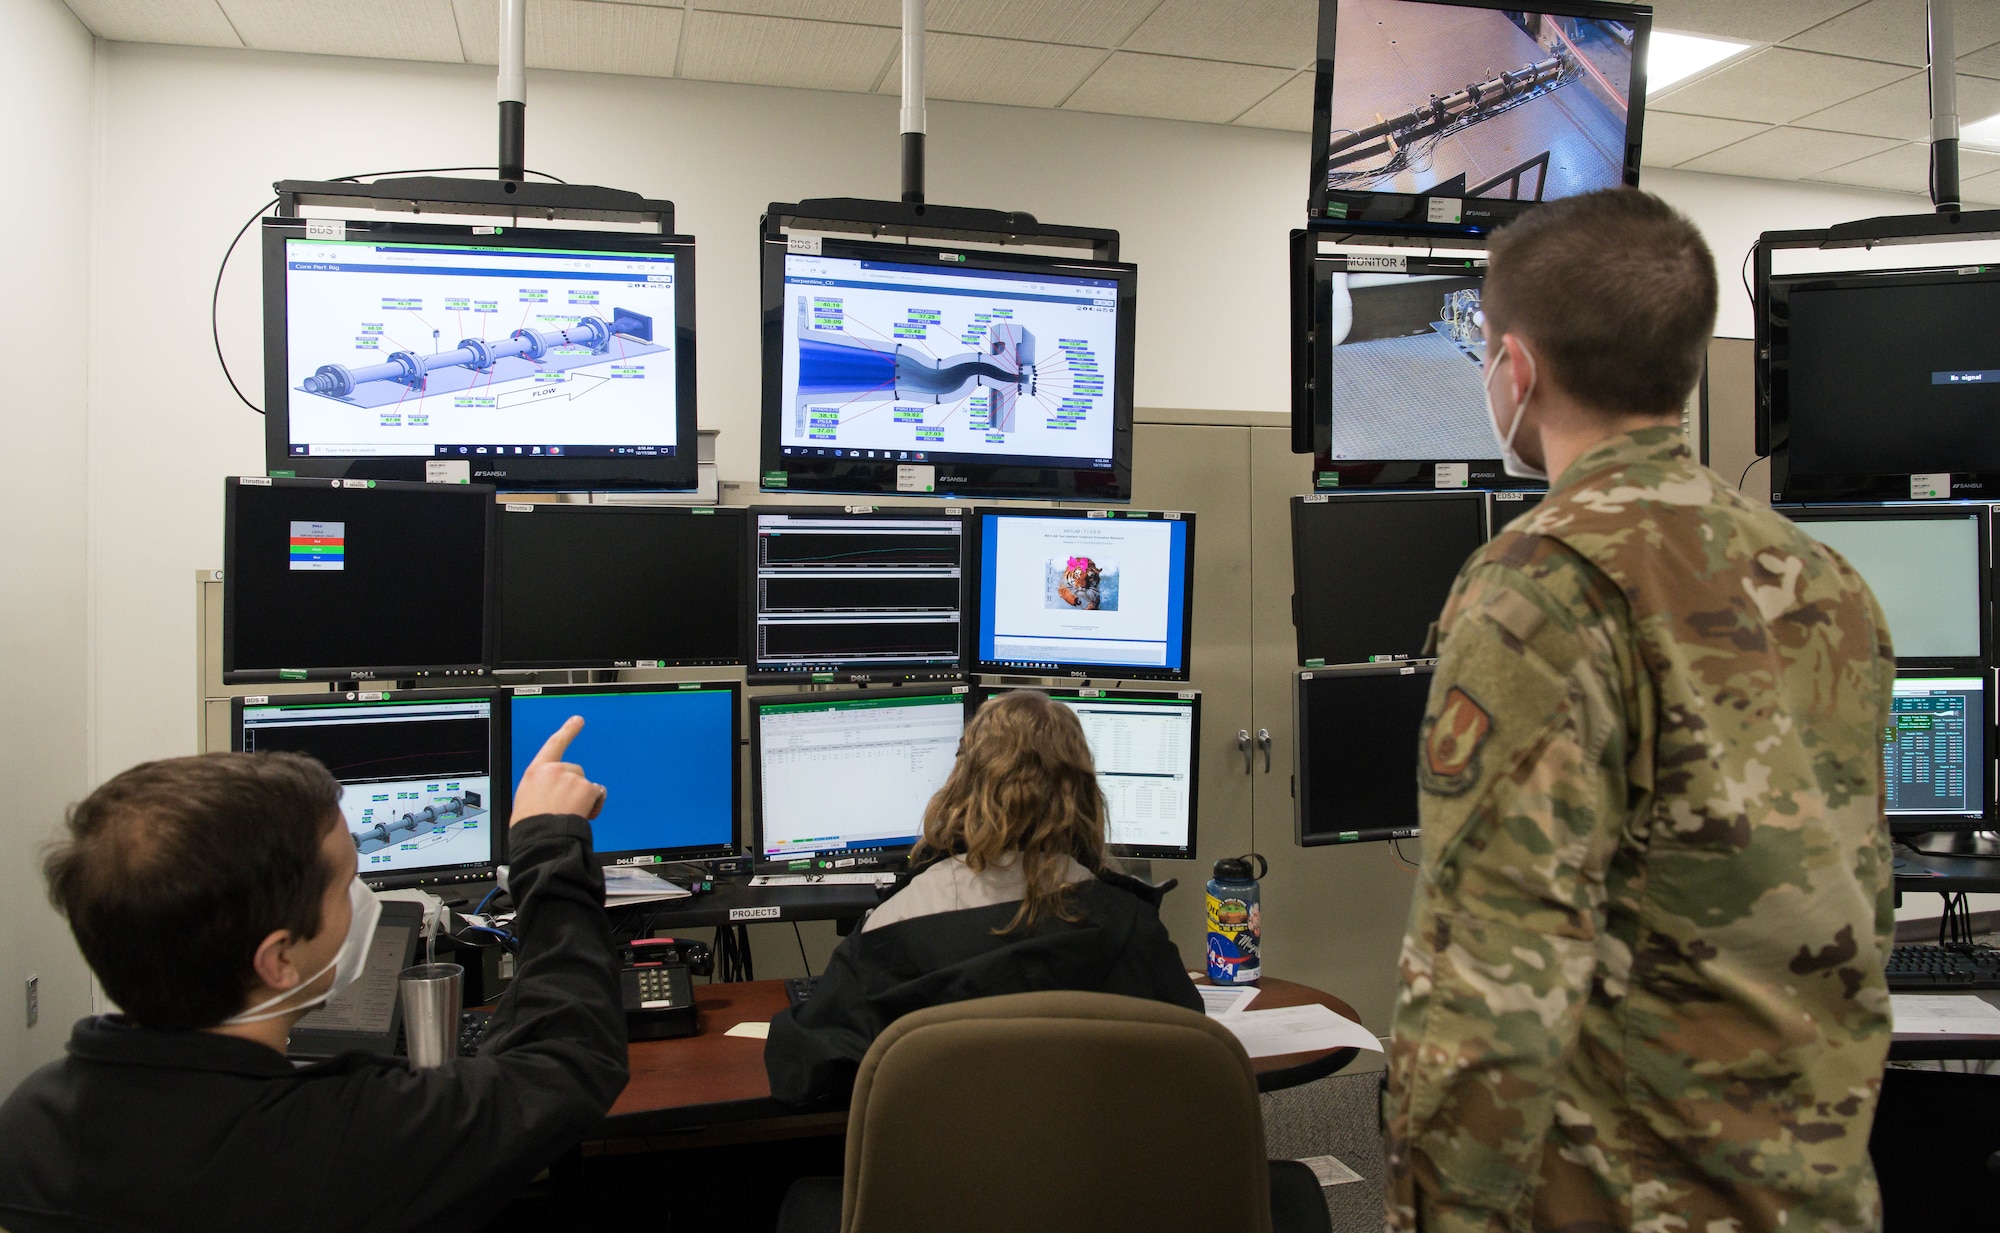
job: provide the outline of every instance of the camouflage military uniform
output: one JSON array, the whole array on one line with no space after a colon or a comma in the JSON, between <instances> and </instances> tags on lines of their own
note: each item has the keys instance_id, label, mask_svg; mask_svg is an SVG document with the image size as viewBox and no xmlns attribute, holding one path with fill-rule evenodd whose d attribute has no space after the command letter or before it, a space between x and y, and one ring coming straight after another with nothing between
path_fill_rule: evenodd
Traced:
<instances>
[{"instance_id":1,"label":"camouflage military uniform","mask_svg":"<svg viewBox=\"0 0 2000 1233\"><path fill-rule=\"evenodd\" d=\"M1893 928L1890 850L1883 816L1881 743L1894 675L1886 624L1860 577L1840 558L1691 461L1674 428L1651 428L1604 441L1571 466L1542 505L1486 545L1464 568L1440 622L1441 650L1419 753L1424 866L1402 955L1386 1099L1391 1229L1681 1233L1865 1231L1879 1227L1879 1200L1866 1145L1891 1029L1884 963Z\"/></svg>"}]
</instances>

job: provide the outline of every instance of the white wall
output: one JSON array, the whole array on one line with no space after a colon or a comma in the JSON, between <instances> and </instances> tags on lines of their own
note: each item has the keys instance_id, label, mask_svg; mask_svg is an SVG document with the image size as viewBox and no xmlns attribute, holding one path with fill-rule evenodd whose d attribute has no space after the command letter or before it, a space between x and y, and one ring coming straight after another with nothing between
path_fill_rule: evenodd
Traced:
<instances>
[{"instance_id":1,"label":"white wall","mask_svg":"<svg viewBox=\"0 0 2000 1233\"><path fill-rule=\"evenodd\" d=\"M11 117L0 129L0 236L5 236L7 293L0 301L0 335L29 346L10 369L0 409L9 469L0 498L0 681L0 779L8 785L6 809L0 812L0 1094L39 1063L58 1056L72 1021L89 1010L88 974L61 920L49 909L39 881L39 852L59 827L62 809L86 787L86 505L88 250L92 132L93 49L90 36L58 0L0 0L0 115ZM41 1022L25 1030L25 979L40 977Z\"/></svg>"}]
</instances>

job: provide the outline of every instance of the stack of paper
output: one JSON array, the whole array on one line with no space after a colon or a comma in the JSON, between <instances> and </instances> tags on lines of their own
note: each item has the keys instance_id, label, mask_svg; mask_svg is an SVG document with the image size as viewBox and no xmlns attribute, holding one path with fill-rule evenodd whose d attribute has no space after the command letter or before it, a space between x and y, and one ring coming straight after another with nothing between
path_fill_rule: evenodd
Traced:
<instances>
[{"instance_id":1,"label":"stack of paper","mask_svg":"<svg viewBox=\"0 0 2000 1233\"><path fill-rule=\"evenodd\" d=\"M620 906L653 901L662 901L690 897L692 892L640 868L613 866L604 868L607 907Z\"/></svg>"},{"instance_id":2,"label":"stack of paper","mask_svg":"<svg viewBox=\"0 0 2000 1233\"><path fill-rule=\"evenodd\" d=\"M1313 1004L1258 1011L1243 1011L1217 1016L1217 1020L1236 1035L1250 1057L1254 1058L1346 1048L1364 1049L1381 1052L1381 1043L1368 1029L1335 1013L1323 1005Z\"/></svg>"},{"instance_id":3,"label":"stack of paper","mask_svg":"<svg viewBox=\"0 0 2000 1233\"><path fill-rule=\"evenodd\" d=\"M1893 1031L1898 1034L1971 1035L1983 1036L2000 1035L2000 1010L1973 992L1934 995L1892 994Z\"/></svg>"}]
</instances>

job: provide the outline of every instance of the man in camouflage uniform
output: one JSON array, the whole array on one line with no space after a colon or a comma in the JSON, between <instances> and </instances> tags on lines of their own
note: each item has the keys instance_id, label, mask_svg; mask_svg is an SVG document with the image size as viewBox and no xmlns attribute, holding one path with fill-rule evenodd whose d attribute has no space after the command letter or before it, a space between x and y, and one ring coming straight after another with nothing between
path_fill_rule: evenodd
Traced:
<instances>
[{"instance_id":1,"label":"man in camouflage uniform","mask_svg":"<svg viewBox=\"0 0 2000 1233\"><path fill-rule=\"evenodd\" d=\"M1885 620L1848 564L1690 458L1676 419L1699 374L1717 303L1712 258L1694 227L1652 196L1619 189L1546 205L1495 235L1485 293L1490 413L1516 468L1557 474L1549 496L1468 561L1440 619L1440 656L1419 748L1423 865L1404 948L1386 1091L1389 1226L1394 1230L1727 1233L1875 1230L1881 1217L1866 1145L1892 1026L1883 966L1893 933L1891 858L1883 811L1882 750L1895 670Z\"/></svg>"}]
</instances>

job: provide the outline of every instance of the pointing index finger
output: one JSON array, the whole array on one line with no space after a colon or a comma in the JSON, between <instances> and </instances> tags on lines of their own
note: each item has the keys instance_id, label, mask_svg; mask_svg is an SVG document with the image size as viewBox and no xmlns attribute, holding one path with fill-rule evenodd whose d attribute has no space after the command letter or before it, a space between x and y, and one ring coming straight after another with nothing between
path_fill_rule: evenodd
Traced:
<instances>
[{"instance_id":1,"label":"pointing index finger","mask_svg":"<svg viewBox=\"0 0 2000 1233\"><path fill-rule=\"evenodd\" d=\"M550 736L532 760L531 765L560 762L567 748L584 726L584 719L580 716L572 716L555 732Z\"/></svg>"}]
</instances>

